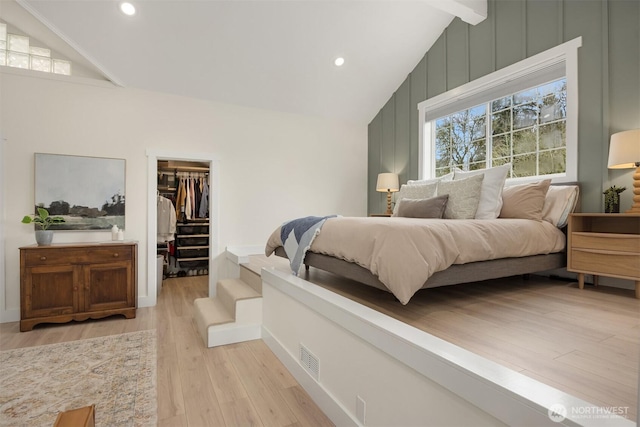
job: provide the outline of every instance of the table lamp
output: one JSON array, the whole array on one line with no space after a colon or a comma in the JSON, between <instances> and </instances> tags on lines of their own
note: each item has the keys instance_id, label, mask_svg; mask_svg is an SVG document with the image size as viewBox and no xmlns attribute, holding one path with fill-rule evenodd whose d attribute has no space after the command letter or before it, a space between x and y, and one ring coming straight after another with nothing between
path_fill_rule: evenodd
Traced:
<instances>
[{"instance_id":1,"label":"table lamp","mask_svg":"<svg viewBox=\"0 0 640 427\"><path fill-rule=\"evenodd\" d=\"M619 132L611 135L608 160L608 169L619 169L636 168L633 178L633 206L625 213L640 213L640 129Z\"/></svg>"},{"instance_id":2,"label":"table lamp","mask_svg":"<svg viewBox=\"0 0 640 427\"><path fill-rule=\"evenodd\" d=\"M379 173L377 180L376 191L381 192L387 192L387 209L386 214L390 215L392 214L391 203L391 193L399 191L399 182L398 175L394 173Z\"/></svg>"}]
</instances>

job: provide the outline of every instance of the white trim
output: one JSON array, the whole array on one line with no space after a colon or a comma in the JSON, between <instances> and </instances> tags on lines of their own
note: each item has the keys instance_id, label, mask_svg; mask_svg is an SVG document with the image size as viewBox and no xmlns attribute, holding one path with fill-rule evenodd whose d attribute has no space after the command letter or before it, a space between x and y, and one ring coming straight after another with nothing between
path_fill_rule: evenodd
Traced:
<instances>
[{"instance_id":1,"label":"white trim","mask_svg":"<svg viewBox=\"0 0 640 427\"><path fill-rule=\"evenodd\" d=\"M226 247L226 258L232 262L237 265L243 264L249 262L249 256L253 255L257 255L264 254L265 250L265 247L256 245L257 246L230 246Z\"/></svg>"},{"instance_id":2,"label":"white trim","mask_svg":"<svg viewBox=\"0 0 640 427\"><path fill-rule=\"evenodd\" d=\"M147 194L147 285L148 295L144 298L138 298L138 307L153 306L157 304L157 212L156 208L157 188L157 160L174 160L208 162L210 170L209 175L210 179L209 200L210 219L209 248L209 290L210 296L217 281L217 272L213 265L213 260L220 254L219 241L219 163L216 157L210 153L198 153L179 151L146 149L148 177Z\"/></svg>"},{"instance_id":3,"label":"white trim","mask_svg":"<svg viewBox=\"0 0 640 427\"><path fill-rule=\"evenodd\" d=\"M432 381L449 390L507 425L523 425L610 426L631 427L635 425L632 421L618 416L605 419L579 419L572 415L570 408L591 407L595 405L556 389L390 317L307 281L271 267L262 270L265 312L269 304L268 289L276 289L319 315L353 334L354 339L362 340ZM567 418L560 423L552 422L548 415L549 408L558 403L569 409ZM313 334L313 325L306 325L309 334ZM270 334L277 338L277 331L270 330Z\"/></svg>"},{"instance_id":4,"label":"white trim","mask_svg":"<svg viewBox=\"0 0 640 427\"><path fill-rule=\"evenodd\" d=\"M530 57L424 101L418 104L419 116L419 143L420 151L419 174L420 179L431 178L432 167L427 164L424 149L425 132L424 127L426 122L434 112L438 112L474 107L475 103L470 101L481 97L506 85L511 82L526 78L531 75L543 72L554 74L558 72L559 67L563 67L567 82L567 118L566 122L567 154L566 174L560 177L552 178L553 182L575 182L578 178L577 168L578 162L578 56L577 49L582 46L582 36ZM456 106L467 99L474 105ZM435 162L431 155L431 163ZM508 183L515 183L511 179ZM490 101L487 99L481 102Z\"/></svg>"}]
</instances>

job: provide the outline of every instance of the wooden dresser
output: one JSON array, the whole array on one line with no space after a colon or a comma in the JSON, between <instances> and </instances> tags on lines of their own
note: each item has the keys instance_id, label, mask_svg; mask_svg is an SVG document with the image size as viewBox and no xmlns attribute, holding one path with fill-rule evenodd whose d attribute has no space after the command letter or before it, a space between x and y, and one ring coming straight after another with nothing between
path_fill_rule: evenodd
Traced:
<instances>
[{"instance_id":1,"label":"wooden dresser","mask_svg":"<svg viewBox=\"0 0 640 427\"><path fill-rule=\"evenodd\" d=\"M21 316L20 331L29 331L37 324L46 322L59 323L101 318L113 315L123 315L127 318L134 318L136 314L137 292L137 243L133 242L73 244L56 244L49 246L41 246L33 245L20 248L21 276L20 281Z\"/></svg>"},{"instance_id":2,"label":"wooden dresser","mask_svg":"<svg viewBox=\"0 0 640 427\"><path fill-rule=\"evenodd\" d=\"M570 215L568 227L568 262L567 271L578 272L578 280L580 289L584 288L584 274L592 274L596 283L598 275L627 279L635 281L635 297L640 299L640 214L613 214L581 213Z\"/></svg>"}]
</instances>

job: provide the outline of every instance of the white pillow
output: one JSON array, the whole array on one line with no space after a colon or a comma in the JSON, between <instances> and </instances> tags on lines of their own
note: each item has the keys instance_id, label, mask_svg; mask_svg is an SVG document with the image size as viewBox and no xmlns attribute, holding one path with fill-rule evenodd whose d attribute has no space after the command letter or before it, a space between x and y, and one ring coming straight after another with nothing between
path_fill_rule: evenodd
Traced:
<instances>
[{"instance_id":1,"label":"white pillow","mask_svg":"<svg viewBox=\"0 0 640 427\"><path fill-rule=\"evenodd\" d=\"M550 186L546 195L542 213L542 219L560 228L564 227L567 223L568 215L574 211L578 201L579 189L578 185L559 185L557 186Z\"/></svg>"},{"instance_id":2,"label":"white pillow","mask_svg":"<svg viewBox=\"0 0 640 427\"><path fill-rule=\"evenodd\" d=\"M484 178L481 191L480 198L475 216L476 219L496 219L500 214L502 206L502 193L507 175L511 168L511 162L507 164L491 168L470 171L466 172L458 169L455 169L454 180L462 179L481 174L483 174Z\"/></svg>"},{"instance_id":3,"label":"white pillow","mask_svg":"<svg viewBox=\"0 0 640 427\"><path fill-rule=\"evenodd\" d=\"M407 181L407 185L412 185L429 184L434 182L445 181L450 181L454 179L454 172L451 172L447 174L437 178L425 180L409 180Z\"/></svg>"},{"instance_id":4,"label":"white pillow","mask_svg":"<svg viewBox=\"0 0 640 427\"><path fill-rule=\"evenodd\" d=\"M411 185L403 184L397 194L396 199L397 201L394 207L392 216L397 216L398 209L402 199L427 199L435 196L436 194L438 182L437 181L431 183Z\"/></svg>"},{"instance_id":5,"label":"white pillow","mask_svg":"<svg viewBox=\"0 0 640 427\"><path fill-rule=\"evenodd\" d=\"M450 181L442 181L438 183L437 194L439 196L447 194L449 195L443 218L448 219L474 219L478 207L484 174L477 174L469 178Z\"/></svg>"}]
</instances>

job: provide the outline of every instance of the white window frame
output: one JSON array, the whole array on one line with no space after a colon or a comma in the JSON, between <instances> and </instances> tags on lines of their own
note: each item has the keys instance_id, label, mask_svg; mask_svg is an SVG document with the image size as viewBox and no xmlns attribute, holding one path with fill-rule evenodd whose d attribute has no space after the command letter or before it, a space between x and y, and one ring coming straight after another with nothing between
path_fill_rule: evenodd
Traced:
<instances>
[{"instance_id":1,"label":"white window frame","mask_svg":"<svg viewBox=\"0 0 640 427\"><path fill-rule=\"evenodd\" d=\"M430 121L534 86L540 85L559 77L566 77L567 87L566 148L566 173L549 176L554 183L577 182L578 178L578 48L582 46L582 38L579 37L540 53L429 99L418 104L419 116L419 179L435 178L435 142L429 147L425 147L425 135L432 135ZM511 178L506 182L512 184L539 180L540 176Z\"/></svg>"}]
</instances>

